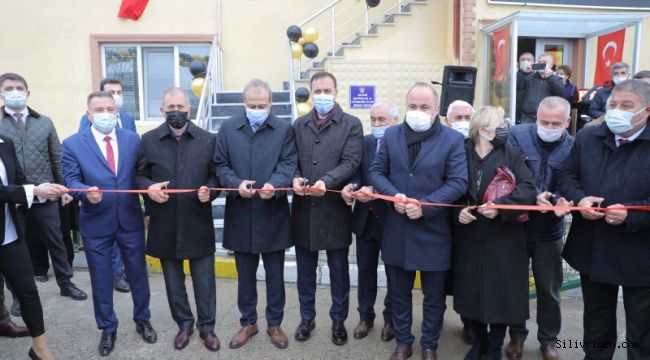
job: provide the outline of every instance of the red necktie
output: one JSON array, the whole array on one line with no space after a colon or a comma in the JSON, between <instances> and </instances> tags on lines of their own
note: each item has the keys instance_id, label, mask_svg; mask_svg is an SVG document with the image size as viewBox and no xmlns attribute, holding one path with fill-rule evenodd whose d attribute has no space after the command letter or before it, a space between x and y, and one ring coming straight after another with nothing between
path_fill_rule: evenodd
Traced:
<instances>
[{"instance_id":1,"label":"red necktie","mask_svg":"<svg viewBox=\"0 0 650 360\"><path fill-rule=\"evenodd\" d=\"M110 136L107 136L103 139L106 143L106 155L107 161L109 166L113 172L114 173L116 173L115 159L114 154L113 148L110 141L111 140Z\"/></svg>"}]
</instances>

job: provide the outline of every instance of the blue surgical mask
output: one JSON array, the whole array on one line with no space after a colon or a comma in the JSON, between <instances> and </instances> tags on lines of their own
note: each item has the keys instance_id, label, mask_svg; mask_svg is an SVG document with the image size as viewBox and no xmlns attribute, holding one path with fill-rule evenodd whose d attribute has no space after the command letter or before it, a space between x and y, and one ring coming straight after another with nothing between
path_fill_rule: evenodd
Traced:
<instances>
[{"instance_id":1,"label":"blue surgical mask","mask_svg":"<svg viewBox=\"0 0 650 360\"><path fill-rule=\"evenodd\" d=\"M264 122L267 118L270 112L266 109L251 109L247 108L245 110L246 112L246 116L251 126L253 126L260 127Z\"/></svg>"},{"instance_id":2,"label":"blue surgical mask","mask_svg":"<svg viewBox=\"0 0 650 360\"><path fill-rule=\"evenodd\" d=\"M375 139L382 139L386 130L389 126L373 126L371 129L373 135Z\"/></svg>"},{"instance_id":3,"label":"blue surgical mask","mask_svg":"<svg viewBox=\"0 0 650 360\"><path fill-rule=\"evenodd\" d=\"M115 114L107 112L103 112L99 113L93 113L92 126L97 130L103 133L108 133L112 131L115 127L117 123L117 118Z\"/></svg>"},{"instance_id":4,"label":"blue surgical mask","mask_svg":"<svg viewBox=\"0 0 650 360\"><path fill-rule=\"evenodd\" d=\"M632 129L636 124L632 124L632 118L637 115L645 111L645 107L636 112L632 112L621 110L617 108L613 109L607 109L605 116L605 122L607 126L612 133L620 135Z\"/></svg>"},{"instance_id":5,"label":"blue surgical mask","mask_svg":"<svg viewBox=\"0 0 650 360\"><path fill-rule=\"evenodd\" d=\"M334 97L333 95L324 94L312 95L312 102L318 114L325 114L330 112L333 108L335 104Z\"/></svg>"},{"instance_id":6,"label":"blue surgical mask","mask_svg":"<svg viewBox=\"0 0 650 360\"><path fill-rule=\"evenodd\" d=\"M119 95L113 95L113 96L116 106L118 109L122 107L123 103L123 96Z\"/></svg>"},{"instance_id":7,"label":"blue surgical mask","mask_svg":"<svg viewBox=\"0 0 650 360\"><path fill-rule=\"evenodd\" d=\"M22 109L26 106L27 98L27 94L25 91L13 90L4 93L3 95L4 99L4 103L9 107L15 109Z\"/></svg>"}]
</instances>

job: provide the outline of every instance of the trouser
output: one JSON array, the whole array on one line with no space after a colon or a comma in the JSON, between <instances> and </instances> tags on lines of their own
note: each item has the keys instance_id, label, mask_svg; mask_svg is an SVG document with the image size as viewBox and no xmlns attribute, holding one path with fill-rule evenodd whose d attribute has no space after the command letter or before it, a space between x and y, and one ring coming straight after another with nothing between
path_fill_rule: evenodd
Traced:
<instances>
[{"instance_id":1,"label":"trouser","mask_svg":"<svg viewBox=\"0 0 650 360\"><path fill-rule=\"evenodd\" d=\"M440 335L442 329L444 312L446 308L445 299L445 287L446 271L420 271L422 292L424 296L423 303L423 318L421 330L421 344L422 348L437 349ZM412 321L412 293L416 272L385 264L391 287L391 300L393 319L393 326L396 336L396 341L399 345L410 346L414 343L415 338L411 331Z\"/></svg>"},{"instance_id":2,"label":"trouser","mask_svg":"<svg viewBox=\"0 0 650 360\"><path fill-rule=\"evenodd\" d=\"M33 275L29 252L22 240L18 240L6 245L0 245L0 273L12 287L20 303L22 316L31 336L36 337L45 334L43 315L40 299ZM7 312L3 305L3 313ZM8 315L2 317L8 320Z\"/></svg>"},{"instance_id":3,"label":"trouser","mask_svg":"<svg viewBox=\"0 0 650 360\"><path fill-rule=\"evenodd\" d=\"M114 244L118 245L125 262L125 270L130 282L132 300L134 305L133 320L137 323L142 323L150 319L149 305L150 301L150 292L145 257L144 233L142 229L134 231L127 231L120 228L113 234L103 237L84 237L84 249L86 256L91 280L93 304L98 328L111 333L117 331L118 321L113 306L113 290L112 273L106 270L111 268L112 251Z\"/></svg>"},{"instance_id":4,"label":"trouser","mask_svg":"<svg viewBox=\"0 0 650 360\"><path fill-rule=\"evenodd\" d=\"M332 303L329 313L331 319L335 321L346 321L349 310L349 293L350 289L348 256L349 246L342 249L330 250L326 250L329 272ZM315 302L316 288L316 273L319 255L318 251L312 252L308 249L296 245L297 272L298 276L297 283L300 307L301 320L311 320L315 318L316 314Z\"/></svg>"},{"instance_id":5,"label":"trouser","mask_svg":"<svg viewBox=\"0 0 650 360\"><path fill-rule=\"evenodd\" d=\"M214 330L216 319L216 282L214 270L214 254L200 258L189 259L189 264L194 292L198 320L196 323L197 329L202 332L209 332ZM195 319L192 313L185 285L185 275L183 269L183 259L161 259L161 263L164 277L168 301L172 317L181 329L191 329L195 323ZM131 279L127 272L127 278Z\"/></svg>"},{"instance_id":6,"label":"trouser","mask_svg":"<svg viewBox=\"0 0 650 360\"><path fill-rule=\"evenodd\" d=\"M266 293L267 303L265 313L268 326L278 326L282 323L285 303L284 273L284 260L285 254L284 250L260 254L255 254L235 252L235 258L238 277L238 292L237 303L241 314L240 323L243 326L255 324L258 320L257 307L258 298L257 289L257 279L256 275L259 264L260 257L262 258L265 271Z\"/></svg>"},{"instance_id":7,"label":"trouser","mask_svg":"<svg viewBox=\"0 0 650 360\"><path fill-rule=\"evenodd\" d=\"M29 209L23 206L18 213L18 221L25 226L27 230L26 234L30 234L30 229L37 229L36 232L49 252L57 284L61 287L68 284L73 275L72 268L69 262L60 227L60 221L59 206L58 202L47 202L45 203L35 204ZM38 248L32 236L27 235L28 243L30 250L30 254L35 257L37 261L42 261ZM39 276L44 273L40 272L42 268L37 268ZM35 253L32 252L32 247L35 247Z\"/></svg>"},{"instance_id":8,"label":"trouser","mask_svg":"<svg viewBox=\"0 0 650 360\"><path fill-rule=\"evenodd\" d=\"M5 324L11 321L9 312L5 305L4 281L4 276L0 273L0 325Z\"/></svg>"},{"instance_id":9,"label":"trouser","mask_svg":"<svg viewBox=\"0 0 650 360\"><path fill-rule=\"evenodd\" d=\"M581 281L584 305L583 320L584 335L583 339L585 356L586 360L612 359L617 345L617 322L616 314L619 286L591 281L588 275L581 273ZM627 358L631 360L650 359L650 287L629 287L623 286L623 302L625 310L626 326L626 336Z\"/></svg>"},{"instance_id":10,"label":"trouser","mask_svg":"<svg viewBox=\"0 0 650 360\"><path fill-rule=\"evenodd\" d=\"M123 263L121 255L116 243L112 250L112 275L113 277L117 277L121 275L123 271Z\"/></svg>"},{"instance_id":11,"label":"trouser","mask_svg":"<svg viewBox=\"0 0 650 360\"><path fill-rule=\"evenodd\" d=\"M561 328L560 289L562 285L563 275L561 254L563 245L562 238L554 241L536 242L527 242L528 254L532 261L532 268L537 296L537 317L538 331L537 336L540 343L554 346ZM510 325L510 337L515 340L525 340L528 334L525 321L524 323Z\"/></svg>"},{"instance_id":12,"label":"trouser","mask_svg":"<svg viewBox=\"0 0 650 360\"><path fill-rule=\"evenodd\" d=\"M369 213L367 222L361 235L356 238L356 252L358 272L358 311L360 315L360 319L364 321L373 322L376 315L374 310L374 306L377 295L377 271L381 246L383 226L374 216L372 213ZM387 292L384 299L384 308L383 313L384 323L388 324L392 324L392 318L390 296L390 286L387 286Z\"/></svg>"}]
</instances>

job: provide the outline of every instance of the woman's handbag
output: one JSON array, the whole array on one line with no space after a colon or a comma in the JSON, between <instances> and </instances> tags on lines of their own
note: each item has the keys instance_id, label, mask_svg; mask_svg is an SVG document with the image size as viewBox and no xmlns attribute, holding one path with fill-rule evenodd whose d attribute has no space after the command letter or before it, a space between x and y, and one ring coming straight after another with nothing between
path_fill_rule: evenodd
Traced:
<instances>
[{"instance_id":1,"label":"woman's handbag","mask_svg":"<svg viewBox=\"0 0 650 360\"><path fill-rule=\"evenodd\" d=\"M509 168L505 166L497 166L495 176L487 187L482 198L483 203L493 202L497 199L509 195L514 191L516 184L515 176ZM511 222L516 223L526 223L529 219L528 211L512 219Z\"/></svg>"}]
</instances>

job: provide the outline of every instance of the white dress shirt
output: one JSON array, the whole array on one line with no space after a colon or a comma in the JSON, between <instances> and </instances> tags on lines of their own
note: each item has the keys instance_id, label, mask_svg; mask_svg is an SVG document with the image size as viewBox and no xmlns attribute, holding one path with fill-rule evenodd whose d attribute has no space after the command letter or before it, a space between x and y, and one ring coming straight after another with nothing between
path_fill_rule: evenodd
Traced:
<instances>
[{"instance_id":1,"label":"white dress shirt","mask_svg":"<svg viewBox=\"0 0 650 360\"><path fill-rule=\"evenodd\" d=\"M639 130L629 137L627 138L621 136L617 134L615 136L615 143L618 148L620 145L619 139L620 140L628 140L626 141L631 142L633 141L645 130L646 126L645 126Z\"/></svg>"},{"instance_id":2,"label":"white dress shirt","mask_svg":"<svg viewBox=\"0 0 650 360\"><path fill-rule=\"evenodd\" d=\"M95 127L91 126L91 131L105 159L107 159L106 147L106 143L104 139L107 135L111 138L110 142L113 149L116 171L117 174L117 168L119 163L118 160L118 149L116 133L115 128L109 134L105 134L95 129Z\"/></svg>"},{"instance_id":3,"label":"white dress shirt","mask_svg":"<svg viewBox=\"0 0 650 360\"><path fill-rule=\"evenodd\" d=\"M22 118L25 125L26 126L29 113L28 108L25 106L21 112L19 112L23 114L23 116ZM10 115L11 115L14 120L16 119L16 118L15 114L18 113L14 111L5 106L5 111Z\"/></svg>"},{"instance_id":4,"label":"white dress shirt","mask_svg":"<svg viewBox=\"0 0 650 360\"><path fill-rule=\"evenodd\" d=\"M15 206L14 204L6 203L4 204L5 218L5 230L2 245L6 245L12 243L18 239L16 228L11 215L10 211L9 206ZM27 202L28 209L31 206L33 198L33 193L34 185L23 185L25 191ZM0 161L0 176L3 187L8 185L7 171L1 158Z\"/></svg>"}]
</instances>

